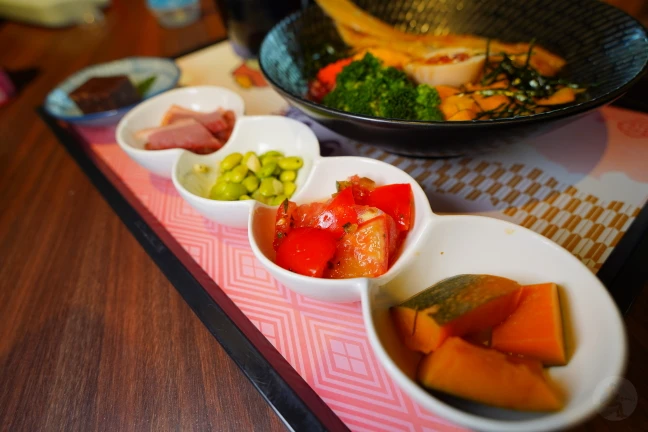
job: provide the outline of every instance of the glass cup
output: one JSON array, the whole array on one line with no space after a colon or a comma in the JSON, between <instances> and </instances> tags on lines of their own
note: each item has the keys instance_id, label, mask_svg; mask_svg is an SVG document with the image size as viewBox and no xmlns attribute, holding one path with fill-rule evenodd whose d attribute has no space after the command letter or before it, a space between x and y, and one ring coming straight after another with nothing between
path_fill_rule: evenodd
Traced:
<instances>
[{"instance_id":1,"label":"glass cup","mask_svg":"<svg viewBox=\"0 0 648 432\"><path fill-rule=\"evenodd\" d=\"M199 0L147 0L147 4L149 9L156 17L161 26L167 28L174 28L186 26L198 20L200 16L200 4Z\"/></svg>"},{"instance_id":2,"label":"glass cup","mask_svg":"<svg viewBox=\"0 0 648 432\"><path fill-rule=\"evenodd\" d=\"M216 0L217 4L227 28L229 39L236 53L243 58L256 58L259 52L260 46L264 38L271 28L289 14L309 5L312 0Z\"/></svg>"}]
</instances>

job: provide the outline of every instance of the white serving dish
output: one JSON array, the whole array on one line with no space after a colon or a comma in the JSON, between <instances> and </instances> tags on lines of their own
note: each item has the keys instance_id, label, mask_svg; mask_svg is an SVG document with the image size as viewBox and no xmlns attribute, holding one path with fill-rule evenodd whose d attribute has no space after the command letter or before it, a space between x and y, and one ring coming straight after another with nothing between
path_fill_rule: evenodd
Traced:
<instances>
[{"instance_id":1,"label":"white serving dish","mask_svg":"<svg viewBox=\"0 0 648 432\"><path fill-rule=\"evenodd\" d=\"M212 220L231 223L249 220L248 237L255 256L274 278L293 291L316 300L335 302L361 301L368 336L379 361L398 385L422 406L460 425L474 429L500 432L561 430L584 421L597 411L607 399L594 398L596 388L607 378L623 375L626 359L626 340L621 316L606 289L587 267L567 251L548 239L518 225L491 218L476 216L440 216L432 213L426 195L414 179L396 167L377 160L359 157L340 157L322 158L312 154L306 155L312 167L305 167L298 191L291 199L299 204L324 199L335 191L335 182L356 174L370 177L380 184L409 182L413 187L415 202L415 221L400 256L387 273L377 278L360 278L340 280L310 278L293 273L274 264L273 236L276 208L253 201L229 203L202 199L189 192L192 186L178 180L195 163L211 158L214 165L217 155L190 157L185 153L175 167L173 181L181 195L204 216ZM419 356L410 352L396 339L387 309L444 278L461 273L487 273L510 278L525 284L555 282L561 286L561 297L568 325L570 346L574 347L568 366L551 368L551 376L566 393L568 402L562 411L549 414L530 414L498 409L467 402L453 402L433 396L412 379ZM255 142L233 137L233 148L255 149ZM299 154L299 148L283 145L280 150ZM262 119L270 123L280 120L272 117ZM226 220L228 214L235 215L234 220ZM267 134L262 142L271 140Z\"/></svg>"},{"instance_id":2,"label":"white serving dish","mask_svg":"<svg viewBox=\"0 0 648 432\"><path fill-rule=\"evenodd\" d=\"M318 140L310 129L301 122L281 116L243 116L237 121L229 141L219 150L205 156L182 150L172 169L172 180L180 195L198 212L206 218L231 227L244 228L248 226L249 218L256 201L218 201L207 198L211 187L215 182L220 161L228 155L234 152L244 153L248 151L254 151L258 154L271 150L278 150L292 156L302 156L305 165L299 170L296 180L297 190L294 197L300 197L305 189L305 184L315 163L320 160ZM202 164L212 168L208 174L198 174L193 171L194 164Z\"/></svg>"},{"instance_id":3,"label":"white serving dish","mask_svg":"<svg viewBox=\"0 0 648 432\"><path fill-rule=\"evenodd\" d=\"M610 393L601 399L599 389L606 378L623 376L627 352L625 331L621 316L604 286L578 259L557 244L534 232L511 223L479 216L433 216L428 220L424 238L413 259L386 285L367 283L362 291L363 316L370 342L378 358L388 373L403 390L424 407L454 422L473 429L498 432L563 430L572 427L593 415L609 401ZM566 396L567 403L562 411L550 414L524 413L494 408L457 399L433 397L412 379L419 356L408 351L396 338L388 311L389 307L447 277L465 273L487 273L510 278L524 284L551 282L559 284L561 290L560 297L565 324L569 361L566 366L549 368L550 374Z\"/></svg>"},{"instance_id":4,"label":"white serving dish","mask_svg":"<svg viewBox=\"0 0 648 432\"><path fill-rule=\"evenodd\" d=\"M403 171L384 162L362 157L320 157L317 139L306 126L294 120L276 116L240 117L228 143L219 151L209 155L198 155L180 150L170 172L174 185L182 197L204 217L229 226L247 227L248 237L255 257L274 277L288 288L307 297L330 302L360 301L369 340L381 364L399 387L423 407L453 422L472 429L501 432L562 430L584 421L595 414L612 396L614 387L601 397L599 387L607 379L623 375L626 362L627 344L622 318L606 289L587 267L567 251L550 240L523 227L496 219L478 216L440 216L433 213L424 192L413 178ZM556 413L540 414L521 413L433 395L422 388L412 378L419 355L407 351L396 337L387 312L390 307L444 278L461 273L486 273L511 278L523 284L554 282L561 286L561 300L566 321L569 362L567 366L551 368L551 375L566 394L567 403L564 409ZM222 158L233 151L265 151L270 149L281 150L287 154L303 156L305 163L297 179L298 188L291 200L299 204L325 199L335 192L335 182L355 174L372 178L379 184L408 183L412 185L415 203L415 221L398 258L387 273L377 278L360 278L337 280L311 278L290 272L274 264L273 238L276 208L255 201L221 202L204 198L215 178L215 172L201 178L191 172L195 162L215 167ZM168 104L159 107L157 112L163 112Z\"/></svg>"}]
</instances>

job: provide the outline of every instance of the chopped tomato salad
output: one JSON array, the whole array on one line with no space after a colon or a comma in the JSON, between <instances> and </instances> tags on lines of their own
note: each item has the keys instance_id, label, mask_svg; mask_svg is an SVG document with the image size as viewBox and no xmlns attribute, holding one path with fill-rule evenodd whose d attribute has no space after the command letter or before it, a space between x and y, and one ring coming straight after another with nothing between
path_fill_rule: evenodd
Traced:
<instances>
[{"instance_id":1,"label":"chopped tomato salad","mask_svg":"<svg viewBox=\"0 0 648 432\"><path fill-rule=\"evenodd\" d=\"M377 186L374 181L365 177L353 176L346 180L337 182L338 192L325 202L316 202L299 205L286 199L280 206L276 215L273 247L276 251L276 263L283 268L305 276L337 279L359 277L376 277L386 273L394 261L402 243L413 226L414 207L411 184L394 184Z\"/></svg>"},{"instance_id":2,"label":"chopped tomato salad","mask_svg":"<svg viewBox=\"0 0 648 432\"><path fill-rule=\"evenodd\" d=\"M305 228L296 228L290 232L281 243L277 250L277 264L282 267L297 273L314 277L323 277L329 261L334 255L336 251L336 239L334 235L329 232L315 228L303 227Z\"/></svg>"}]
</instances>

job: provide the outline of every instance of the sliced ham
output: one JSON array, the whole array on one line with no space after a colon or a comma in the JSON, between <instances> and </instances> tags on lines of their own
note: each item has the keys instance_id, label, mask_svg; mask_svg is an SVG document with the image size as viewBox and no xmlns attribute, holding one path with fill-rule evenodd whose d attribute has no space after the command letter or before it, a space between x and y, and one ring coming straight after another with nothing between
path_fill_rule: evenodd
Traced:
<instances>
[{"instance_id":1,"label":"sliced ham","mask_svg":"<svg viewBox=\"0 0 648 432\"><path fill-rule=\"evenodd\" d=\"M175 121L171 124L163 126L142 130L135 133L137 138L146 142L145 148L148 150L160 150L174 148L182 148L200 154L204 154L213 152L221 148L224 142L216 138L212 134L203 124L192 118L186 118Z\"/></svg>"},{"instance_id":2,"label":"sliced ham","mask_svg":"<svg viewBox=\"0 0 648 432\"><path fill-rule=\"evenodd\" d=\"M228 138L234 125L235 119L234 113L230 110L219 109L215 111L206 113L195 111L176 105L172 105L167 111L164 116L161 125L167 125L172 124L179 120L190 118L202 123L209 131L216 135L226 131Z\"/></svg>"},{"instance_id":3,"label":"sliced ham","mask_svg":"<svg viewBox=\"0 0 648 432\"><path fill-rule=\"evenodd\" d=\"M214 133L215 137L220 140L224 143L228 141L230 137L233 130L236 117L234 112L230 110L225 110L223 113L223 118L227 125L225 129Z\"/></svg>"}]
</instances>

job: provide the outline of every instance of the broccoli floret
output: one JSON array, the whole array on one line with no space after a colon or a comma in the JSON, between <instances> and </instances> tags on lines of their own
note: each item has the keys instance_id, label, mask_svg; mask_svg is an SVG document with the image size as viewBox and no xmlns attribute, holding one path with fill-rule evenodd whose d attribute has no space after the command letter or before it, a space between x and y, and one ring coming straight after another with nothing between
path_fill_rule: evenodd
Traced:
<instances>
[{"instance_id":1,"label":"broccoli floret","mask_svg":"<svg viewBox=\"0 0 648 432\"><path fill-rule=\"evenodd\" d=\"M335 89L326 95L322 102L327 106L345 111L363 115L375 115L375 110L372 103L378 98L379 90L375 81L380 72L381 66L380 61L368 52L362 60L353 62L346 66L337 76Z\"/></svg>"},{"instance_id":2,"label":"broccoli floret","mask_svg":"<svg viewBox=\"0 0 648 432\"><path fill-rule=\"evenodd\" d=\"M404 72L393 67L381 67L377 73L386 85L393 87L411 86L412 84L408 77Z\"/></svg>"},{"instance_id":3,"label":"broccoli floret","mask_svg":"<svg viewBox=\"0 0 648 432\"><path fill-rule=\"evenodd\" d=\"M427 85L423 84L416 87L416 102L415 111L417 120L426 121L443 121L443 115L439 108L439 104L441 103L440 97L436 89Z\"/></svg>"},{"instance_id":4,"label":"broccoli floret","mask_svg":"<svg viewBox=\"0 0 648 432\"><path fill-rule=\"evenodd\" d=\"M376 75L381 70L381 62L376 57L369 53L367 53L362 60L352 62L342 69L342 70L337 76L336 81L336 85L361 82L365 81L367 77Z\"/></svg>"},{"instance_id":5,"label":"broccoli floret","mask_svg":"<svg viewBox=\"0 0 648 432\"><path fill-rule=\"evenodd\" d=\"M323 100L324 104L330 107L345 111L363 115L375 115L372 107L372 103L375 99L373 93L372 88L364 83L349 83L343 86L337 85L336 90L329 93Z\"/></svg>"},{"instance_id":6,"label":"broccoli floret","mask_svg":"<svg viewBox=\"0 0 648 432\"><path fill-rule=\"evenodd\" d=\"M415 106L412 102L416 97L416 91L414 87L410 86L394 86L381 97L378 102L378 108L376 115L387 118L409 120L415 120L416 114L414 110Z\"/></svg>"},{"instance_id":7,"label":"broccoli floret","mask_svg":"<svg viewBox=\"0 0 648 432\"><path fill-rule=\"evenodd\" d=\"M442 120L443 118L437 107L440 102L438 94L434 88L414 84L403 71L390 67L384 67L379 59L368 53L361 60L352 62L337 75L335 89L325 96L323 100L324 105L337 109L358 114L388 118L410 120Z\"/></svg>"}]
</instances>

